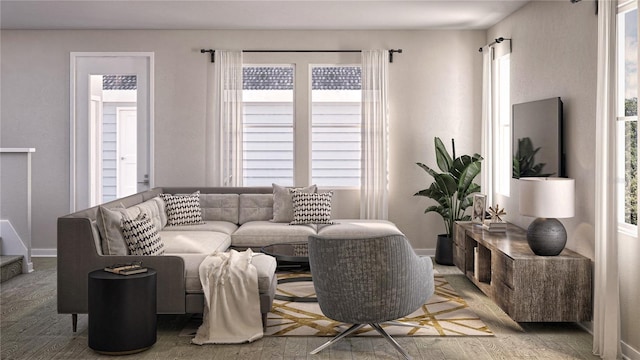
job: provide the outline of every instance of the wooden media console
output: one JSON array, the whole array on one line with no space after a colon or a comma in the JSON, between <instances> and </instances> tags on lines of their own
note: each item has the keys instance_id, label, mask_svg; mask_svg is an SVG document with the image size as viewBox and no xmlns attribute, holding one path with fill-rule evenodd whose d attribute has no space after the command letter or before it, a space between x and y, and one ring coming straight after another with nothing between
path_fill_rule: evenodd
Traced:
<instances>
[{"instance_id":1,"label":"wooden media console","mask_svg":"<svg viewBox=\"0 0 640 360\"><path fill-rule=\"evenodd\" d=\"M506 233L491 233L470 222L456 222L454 232L454 263L478 288L498 305L513 319L518 322L578 322L591 320L592 312L592 281L591 260L566 248L559 256L540 256L533 254L526 241L526 231L512 224L508 225ZM477 255L473 256L475 247Z\"/></svg>"}]
</instances>

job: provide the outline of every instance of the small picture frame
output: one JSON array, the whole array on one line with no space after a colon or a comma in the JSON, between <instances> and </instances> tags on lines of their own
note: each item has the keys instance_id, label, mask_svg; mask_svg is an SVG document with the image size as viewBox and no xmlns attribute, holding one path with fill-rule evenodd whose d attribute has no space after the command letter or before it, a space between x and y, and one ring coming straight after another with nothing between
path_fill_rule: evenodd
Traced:
<instances>
[{"instance_id":1,"label":"small picture frame","mask_svg":"<svg viewBox=\"0 0 640 360\"><path fill-rule=\"evenodd\" d=\"M473 223L478 224L483 224L486 207L486 195L482 194L474 194L473 197L472 220Z\"/></svg>"}]
</instances>

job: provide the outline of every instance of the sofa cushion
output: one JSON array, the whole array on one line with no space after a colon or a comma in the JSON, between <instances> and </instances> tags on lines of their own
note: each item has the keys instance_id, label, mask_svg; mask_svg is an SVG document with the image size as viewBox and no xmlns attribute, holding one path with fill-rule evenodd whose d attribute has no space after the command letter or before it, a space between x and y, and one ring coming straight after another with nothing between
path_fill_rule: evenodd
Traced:
<instances>
[{"instance_id":1,"label":"sofa cushion","mask_svg":"<svg viewBox=\"0 0 640 360\"><path fill-rule=\"evenodd\" d=\"M308 240L308 235L316 235L316 225L311 224L307 225L292 226L286 223L277 223L269 221L252 221L241 225L231 236L231 241L233 246L242 247L251 247L255 252L259 251L261 247L271 244L278 243L305 242Z\"/></svg>"},{"instance_id":2,"label":"sofa cushion","mask_svg":"<svg viewBox=\"0 0 640 360\"><path fill-rule=\"evenodd\" d=\"M385 220L345 219L338 220L334 220L334 225L318 225L318 236L339 238L348 237L364 237L385 235L396 234L401 235L402 233L396 226L394 223Z\"/></svg>"},{"instance_id":3,"label":"sofa cushion","mask_svg":"<svg viewBox=\"0 0 640 360\"><path fill-rule=\"evenodd\" d=\"M201 263L209 254L190 254L171 254L182 258L184 262L185 280L185 287L186 293L203 293L201 282L199 276L199 266Z\"/></svg>"},{"instance_id":4,"label":"sofa cushion","mask_svg":"<svg viewBox=\"0 0 640 360\"><path fill-rule=\"evenodd\" d=\"M163 231L159 232L165 244L165 254L174 254L191 253L210 254L217 250L222 251L226 250L230 245L230 236L224 233L209 231Z\"/></svg>"},{"instance_id":5,"label":"sofa cushion","mask_svg":"<svg viewBox=\"0 0 640 360\"><path fill-rule=\"evenodd\" d=\"M261 253L254 253L251 263L255 266L258 274L258 286L260 294L266 293L271 285L272 280L275 275L277 264L276 260L274 257Z\"/></svg>"},{"instance_id":6,"label":"sofa cushion","mask_svg":"<svg viewBox=\"0 0 640 360\"><path fill-rule=\"evenodd\" d=\"M124 238L128 246L129 253L132 255L148 255L153 256L162 255L164 252L164 244L158 233L156 226L146 213L142 213L135 219L131 219L123 218L122 223L122 229Z\"/></svg>"},{"instance_id":7,"label":"sofa cushion","mask_svg":"<svg viewBox=\"0 0 640 360\"><path fill-rule=\"evenodd\" d=\"M234 223L223 221L205 221L204 224L196 225L183 225L167 226L162 229L162 231L214 231L219 232L230 235L239 227Z\"/></svg>"},{"instance_id":8,"label":"sofa cushion","mask_svg":"<svg viewBox=\"0 0 640 360\"><path fill-rule=\"evenodd\" d=\"M292 194L293 202L293 219L290 223L291 225L310 224L332 224L331 215L331 204L333 192L330 191L326 193L307 193L295 192Z\"/></svg>"},{"instance_id":9,"label":"sofa cushion","mask_svg":"<svg viewBox=\"0 0 640 360\"><path fill-rule=\"evenodd\" d=\"M97 225L97 221L93 220L92 219L91 224L92 234L94 242L98 255L104 255L102 247L101 238L99 230Z\"/></svg>"},{"instance_id":10,"label":"sofa cushion","mask_svg":"<svg viewBox=\"0 0 640 360\"><path fill-rule=\"evenodd\" d=\"M128 255L128 248L123 236L121 225L123 217L132 218L136 218L140 213L139 208L133 208L125 209L123 205L120 205L110 208L99 206L97 211L96 218L97 225L101 236L101 245L104 255Z\"/></svg>"},{"instance_id":11,"label":"sofa cushion","mask_svg":"<svg viewBox=\"0 0 640 360\"><path fill-rule=\"evenodd\" d=\"M184 259L185 267L185 288L187 293L203 293L201 282L199 276L199 267L202 262L208 255L206 254L174 254ZM259 293L263 294L268 292L274 277L277 264L275 258L261 253L255 253L252 259L252 263L256 268L258 276L258 285Z\"/></svg>"},{"instance_id":12,"label":"sofa cushion","mask_svg":"<svg viewBox=\"0 0 640 360\"><path fill-rule=\"evenodd\" d=\"M271 220L273 217L273 198L272 194L240 194L239 199L239 224L243 224L252 221L260 221Z\"/></svg>"},{"instance_id":13,"label":"sofa cushion","mask_svg":"<svg viewBox=\"0 0 640 360\"><path fill-rule=\"evenodd\" d=\"M288 223L293 221L293 205L292 192L313 193L317 192L317 185L312 185L307 187L289 188L278 185L273 182L273 222L284 222Z\"/></svg>"},{"instance_id":14,"label":"sofa cushion","mask_svg":"<svg viewBox=\"0 0 640 360\"><path fill-rule=\"evenodd\" d=\"M199 191L197 191L192 194L182 194L174 195L164 193L160 195L166 204L167 222L168 225L178 225L199 224L203 223L202 218L202 212L199 199L200 195Z\"/></svg>"},{"instance_id":15,"label":"sofa cushion","mask_svg":"<svg viewBox=\"0 0 640 360\"><path fill-rule=\"evenodd\" d=\"M200 194L200 203L202 210L203 221L225 221L237 224L239 220L239 194Z\"/></svg>"}]
</instances>

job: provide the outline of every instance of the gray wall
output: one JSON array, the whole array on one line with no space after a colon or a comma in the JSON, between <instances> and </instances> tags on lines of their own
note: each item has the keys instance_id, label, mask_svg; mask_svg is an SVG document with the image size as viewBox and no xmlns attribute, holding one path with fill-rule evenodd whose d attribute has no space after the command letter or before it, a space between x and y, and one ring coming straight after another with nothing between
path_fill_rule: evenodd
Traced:
<instances>
[{"instance_id":1,"label":"gray wall","mask_svg":"<svg viewBox=\"0 0 640 360\"><path fill-rule=\"evenodd\" d=\"M514 39L511 57L511 103L518 103L560 96L564 104L565 137L567 176L576 179L576 216L571 219L563 219L569 237L567 247L594 260L595 208L595 136L597 41L597 19L594 2L590 1L572 4L568 1L561 2L533 1L487 31L487 40L502 36ZM637 275L640 271L640 242L623 236L620 240L620 285L622 329L622 339L627 345L640 350L640 309L637 305L637 300L640 296L640 284L637 280ZM496 196L496 201L507 208L508 220L525 227L534 219L518 216L518 192L517 181L511 181L511 197Z\"/></svg>"},{"instance_id":2,"label":"gray wall","mask_svg":"<svg viewBox=\"0 0 640 360\"><path fill-rule=\"evenodd\" d=\"M155 185L187 185L200 186L205 183L204 160L205 138L206 80L211 68L208 55L199 54L200 48L239 49L261 48L280 49L296 48L339 49L402 48L405 52L395 56L390 68L390 217L407 235L416 249L434 249L435 235L444 231L443 223L435 214L423 215L428 200L411 196L427 186L431 179L413 163L418 161L435 165L433 137L456 138L457 152L478 153L480 146L481 58L476 49L485 43L485 31L38 31L2 30L1 35L2 120L0 140L3 147L33 147L37 149L33 161L33 248L37 250L56 248L56 218L69 212L69 52L134 51L155 52ZM342 193L335 205L343 216L358 216L358 193ZM306 54L284 55L279 58L296 58L298 62L315 61ZM327 57L322 61L340 60L346 54ZM246 60L253 63L261 61L257 53Z\"/></svg>"}]
</instances>

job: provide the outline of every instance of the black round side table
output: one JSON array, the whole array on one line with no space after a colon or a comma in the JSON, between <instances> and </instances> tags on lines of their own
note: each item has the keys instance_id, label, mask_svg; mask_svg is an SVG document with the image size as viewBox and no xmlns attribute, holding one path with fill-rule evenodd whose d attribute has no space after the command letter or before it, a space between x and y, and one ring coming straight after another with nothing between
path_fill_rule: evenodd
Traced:
<instances>
[{"instance_id":1,"label":"black round side table","mask_svg":"<svg viewBox=\"0 0 640 360\"><path fill-rule=\"evenodd\" d=\"M149 268L147 272L133 275L122 275L110 273L103 270L92 271L88 276L88 346L96 352L114 355L123 355L136 353L149 349L156 341L156 328L157 324L156 305L156 289L157 275L156 270Z\"/></svg>"}]
</instances>

